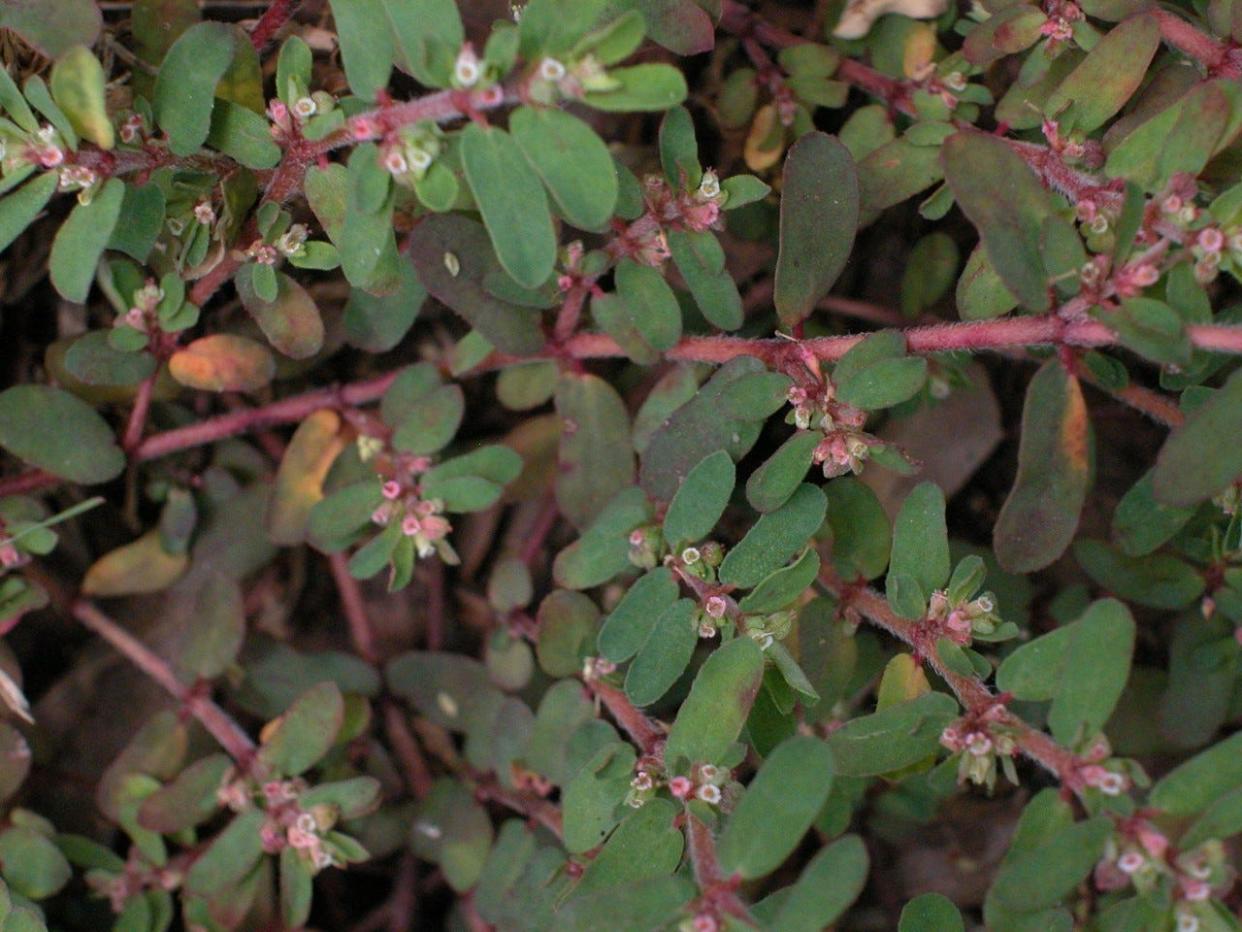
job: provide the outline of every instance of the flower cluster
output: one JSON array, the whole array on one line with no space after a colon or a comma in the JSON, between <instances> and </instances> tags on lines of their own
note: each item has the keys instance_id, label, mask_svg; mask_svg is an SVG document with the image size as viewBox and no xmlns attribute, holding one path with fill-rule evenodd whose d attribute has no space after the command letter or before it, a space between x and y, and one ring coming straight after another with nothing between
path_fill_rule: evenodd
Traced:
<instances>
[{"instance_id":1,"label":"flower cluster","mask_svg":"<svg viewBox=\"0 0 1242 932\"><path fill-rule=\"evenodd\" d=\"M969 645L976 634L987 636L995 632L1002 621L996 613L995 597L988 591L972 599L955 598L946 590L937 590L930 596L926 619L924 623L935 637L944 636L960 646Z\"/></svg>"},{"instance_id":2,"label":"flower cluster","mask_svg":"<svg viewBox=\"0 0 1242 932\"><path fill-rule=\"evenodd\" d=\"M985 787L991 793L997 778L998 765L1010 782L1017 785L1018 780L1013 758L1017 750L1014 740L997 725L1006 715L1004 707L998 703L979 715L962 719L946 727L941 734L940 743L952 753L961 755L958 766L958 783L970 782Z\"/></svg>"},{"instance_id":3,"label":"flower cluster","mask_svg":"<svg viewBox=\"0 0 1242 932\"><path fill-rule=\"evenodd\" d=\"M1139 893L1150 893L1161 887L1171 887L1176 901L1176 919L1178 932L1194 932L1200 928L1200 918L1207 918L1208 900L1226 895L1234 886L1237 874L1222 843L1214 838L1187 850L1178 850L1161 831L1145 818L1137 816L1120 821L1116 835L1108 841L1104 854L1094 870L1094 883L1100 891L1109 892L1132 887Z\"/></svg>"},{"instance_id":4,"label":"flower cluster","mask_svg":"<svg viewBox=\"0 0 1242 932\"><path fill-rule=\"evenodd\" d=\"M870 452L869 437L861 430L867 418L865 412L835 399L835 387L830 379L824 378L820 383L810 386L794 385L789 388L787 398L793 409L786 420L802 430L815 429L822 431L824 436L813 453L812 462L820 466L825 478L833 478L849 473L859 473Z\"/></svg>"},{"instance_id":5,"label":"flower cluster","mask_svg":"<svg viewBox=\"0 0 1242 932\"><path fill-rule=\"evenodd\" d=\"M398 524L402 535L412 539L419 557L424 559L446 546L445 538L452 529L450 522L442 515L443 503L437 499L422 499L418 484L394 478L384 482L382 489L384 500L374 511L371 517L374 524L384 527ZM415 457L407 465L407 474L412 478L426 471L430 464L426 457Z\"/></svg>"},{"instance_id":6,"label":"flower cluster","mask_svg":"<svg viewBox=\"0 0 1242 932\"><path fill-rule=\"evenodd\" d=\"M262 784L257 793L251 781L230 770L225 775L217 794L220 803L235 812L246 811L258 801L262 806L266 817L259 831L263 851L269 854L277 854L287 847L296 849L315 871L341 863L326 835L336 823L337 813L333 806L320 805L305 810L298 801L309 787L300 777L286 780L270 780Z\"/></svg>"},{"instance_id":7,"label":"flower cluster","mask_svg":"<svg viewBox=\"0 0 1242 932\"><path fill-rule=\"evenodd\" d=\"M640 808L664 785L675 799L685 802L697 800L712 806L720 805L727 797L727 790L731 775L727 769L708 764L696 764L689 775L680 775L664 780L662 776L660 762L651 758L643 758L638 761L635 775L631 782L631 788L626 798L626 804L633 808Z\"/></svg>"},{"instance_id":8,"label":"flower cluster","mask_svg":"<svg viewBox=\"0 0 1242 932\"><path fill-rule=\"evenodd\" d=\"M423 179L441 152L443 134L432 121L423 121L418 123L404 126L389 136L381 150L381 160L384 167L398 184L410 188Z\"/></svg>"}]
</instances>

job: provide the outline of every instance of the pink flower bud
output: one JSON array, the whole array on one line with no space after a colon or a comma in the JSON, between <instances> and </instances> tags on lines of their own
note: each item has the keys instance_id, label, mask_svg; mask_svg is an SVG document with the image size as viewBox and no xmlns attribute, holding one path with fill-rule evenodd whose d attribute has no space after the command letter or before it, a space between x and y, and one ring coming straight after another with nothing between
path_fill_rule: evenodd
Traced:
<instances>
[{"instance_id":1,"label":"pink flower bud","mask_svg":"<svg viewBox=\"0 0 1242 932\"><path fill-rule=\"evenodd\" d=\"M694 788L692 782L686 776L678 776L671 779L668 785L670 792L675 798L683 800L689 798L692 793Z\"/></svg>"},{"instance_id":2,"label":"pink flower bud","mask_svg":"<svg viewBox=\"0 0 1242 932\"><path fill-rule=\"evenodd\" d=\"M409 538L418 535L423 529L422 523L416 515L408 515L402 520L401 527L402 533Z\"/></svg>"},{"instance_id":3,"label":"pink flower bud","mask_svg":"<svg viewBox=\"0 0 1242 932\"><path fill-rule=\"evenodd\" d=\"M1147 863L1141 854L1135 851L1130 851L1121 856L1118 860L1117 865L1120 870L1127 874L1132 874L1138 871Z\"/></svg>"},{"instance_id":4,"label":"pink flower bud","mask_svg":"<svg viewBox=\"0 0 1242 932\"><path fill-rule=\"evenodd\" d=\"M1219 252L1224 246L1224 236L1220 229L1215 227L1207 227L1199 232L1197 239L1198 245L1208 252L1213 253Z\"/></svg>"},{"instance_id":5,"label":"pink flower bud","mask_svg":"<svg viewBox=\"0 0 1242 932\"><path fill-rule=\"evenodd\" d=\"M727 609L727 605L726 601L723 597L714 595L709 597L704 604L704 611L711 617L717 619L724 617Z\"/></svg>"},{"instance_id":6,"label":"pink flower bud","mask_svg":"<svg viewBox=\"0 0 1242 932\"><path fill-rule=\"evenodd\" d=\"M399 497L401 490L401 484L394 480L389 480L384 483L382 489L383 497L389 500L394 500Z\"/></svg>"}]
</instances>

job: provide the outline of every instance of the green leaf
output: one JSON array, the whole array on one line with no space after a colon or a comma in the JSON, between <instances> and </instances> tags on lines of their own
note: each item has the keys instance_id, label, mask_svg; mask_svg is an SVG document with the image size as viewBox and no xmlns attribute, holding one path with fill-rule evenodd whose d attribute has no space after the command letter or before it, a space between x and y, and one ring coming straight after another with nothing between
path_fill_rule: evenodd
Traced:
<instances>
[{"instance_id":1,"label":"green leaf","mask_svg":"<svg viewBox=\"0 0 1242 932\"><path fill-rule=\"evenodd\" d=\"M153 104L155 119L169 137L169 146L174 154L183 157L193 154L206 140L209 134L216 87L233 61L235 37L232 27L220 22L203 22L190 27L172 45L165 56L156 81Z\"/></svg>"},{"instance_id":2,"label":"green leaf","mask_svg":"<svg viewBox=\"0 0 1242 932\"><path fill-rule=\"evenodd\" d=\"M661 63L649 63L608 70L608 75L617 85L606 91L590 91L583 96L583 103L598 110L613 112L644 111L663 111L684 102L688 92L685 79L680 69Z\"/></svg>"},{"instance_id":3,"label":"green leaf","mask_svg":"<svg viewBox=\"0 0 1242 932\"><path fill-rule=\"evenodd\" d=\"M165 223L166 209L165 194L157 183L152 182L139 186L127 183L124 198L119 213L127 222L115 226L106 248L123 252L140 263L145 263Z\"/></svg>"},{"instance_id":4,"label":"green leaf","mask_svg":"<svg viewBox=\"0 0 1242 932\"><path fill-rule=\"evenodd\" d=\"M157 365L155 358L149 353L141 352L134 353L118 351L110 346L106 331L88 331L73 342L65 352L64 361L65 368L76 378L89 385L136 385L154 373Z\"/></svg>"},{"instance_id":5,"label":"green leaf","mask_svg":"<svg viewBox=\"0 0 1242 932\"><path fill-rule=\"evenodd\" d=\"M234 766L232 761L226 754L213 754L194 763L181 772L174 780L144 799L138 813L139 824L148 830L162 834L174 834L205 822L221 809L217 794L225 774Z\"/></svg>"},{"instance_id":6,"label":"green leaf","mask_svg":"<svg viewBox=\"0 0 1242 932\"><path fill-rule=\"evenodd\" d=\"M735 481L736 470L732 460L724 450L718 450L703 459L689 472L673 497L665 516L663 527L664 538L672 549L701 540L710 534L722 516L732 494Z\"/></svg>"},{"instance_id":7,"label":"green leaf","mask_svg":"<svg viewBox=\"0 0 1242 932\"><path fill-rule=\"evenodd\" d=\"M1181 850L1188 850L1212 839L1224 839L1242 833L1242 789L1235 789L1225 794L1213 802L1179 839L1178 843Z\"/></svg>"},{"instance_id":8,"label":"green leaf","mask_svg":"<svg viewBox=\"0 0 1242 932\"><path fill-rule=\"evenodd\" d=\"M410 235L408 250L417 271L419 280L430 294L461 316L500 351L516 354L531 354L543 348L544 339L536 313L498 299L484 287L486 276L496 263L486 231L477 223L458 215L437 215L423 218Z\"/></svg>"},{"instance_id":9,"label":"green leaf","mask_svg":"<svg viewBox=\"0 0 1242 932\"><path fill-rule=\"evenodd\" d=\"M583 533L580 539L558 553L553 564L553 576L558 584L573 589L585 589L607 581L630 566L628 535L636 527L650 519L651 507L641 489L633 487L619 491L609 502L590 526Z\"/></svg>"},{"instance_id":10,"label":"green leaf","mask_svg":"<svg viewBox=\"0 0 1242 932\"><path fill-rule=\"evenodd\" d=\"M1022 645L1005 659L997 673L997 686L1021 699L1037 701L1052 700L1049 723L1054 738L1061 743L1072 743L1084 736L1092 736L1103 727L1117 703L1128 679L1135 635L1134 622L1125 606L1111 598L1095 602L1080 619Z\"/></svg>"},{"instance_id":11,"label":"green leaf","mask_svg":"<svg viewBox=\"0 0 1242 932\"><path fill-rule=\"evenodd\" d=\"M251 808L234 817L227 827L214 838L205 852L195 860L186 875L185 888L191 894L210 896L224 891L240 882L253 868L263 855L260 831L265 819L265 813L257 808Z\"/></svg>"},{"instance_id":12,"label":"green leaf","mask_svg":"<svg viewBox=\"0 0 1242 932\"><path fill-rule=\"evenodd\" d=\"M1154 16L1139 14L1124 21L1108 32L1088 53L1086 57L1061 83L1048 99L1043 112L1055 114L1062 133L1073 131L1088 133L1100 127L1118 112L1138 89L1148 73L1149 66L1160 45L1160 29Z\"/></svg>"},{"instance_id":13,"label":"green leaf","mask_svg":"<svg viewBox=\"0 0 1242 932\"><path fill-rule=\"evenodd\" d=\"M634 582L606 619L598 637L598 649L601 655L615 663L621 663L633 657L647 640L652 629L664 611L676 601L679 589L670 570L662 566L651 570Z\"/></svg>"},{"instance_id":14,"label":"green leaf","mask_svg":"<svg viewBox=\"0 0 1242 932\"><path fill-rule=\"evenodd\" d=\"M679 808L667 799L655 798L649 800L640 808L625 817L598 853L588 864L573 894L573 900L602 889L671 875L680 862L684 846L684 837L674 823Z\"/></svg>"},{"instance_id":15,"label":"green leaf","mask_svg":"<svg viewBox=\"0 0 1242 932\"><path fill-rule=\"evenodd\" d=\"M334 682L326 681L318 684L302 694L265 734L265 739L259 751L259 760L275 772L287 776L300 775L322 759L335 742L344 720L345 706L340 690Z\"/></svg>"},{"instance_id":16,"label":"green leaf","mask_svg":"<svg viewBox=\"0 0 1242 932\"><path fill-rule=\"evenodd\" d=\"M1031 850L1013 851L995 877L989 896L1005 907L1022 912L1031 912L1053 906L1074 890L1091 871L1099 859L1113 830L1111 819L1103 815L1071 825L1046 839Z\"/></svg>"},{"instance_id":17,"label":"green leaf","mask_svg":"<svg viewBox=\"0 0 1242 932\"><path fill-rule=\"evenodd\" d=\"M920 761L937 752L941 732L957 714L958 706L953 698L942 693L930 692L910 701L890 706L880 711L851 720L831 734L827 740L836 760L838 776L866 777L895 772Z\"/></svg>"},{"instance_id":18,"label":"green leaf","mask_svg":"<svg viewBox=\"0 0 1242 932\"><path fill-rule=\"evenodd\" d=\"M721 366L690 400L671 410L653 433L642 456L640 483L645 491L655 499L671 501L685 475L700 461L713 452L723 449L736 461L748 451L757 438L761 423L725 414L722 410L722 397L731 385L749 375L764 372L764 365L752 357L738 357ZM674 384L681 392L693 389L690 381L681 382L680 377ZM679 397L670 391L671 398Z\"/></svg>"},{"instance_id":19,"label":"green leaf","mask_svg":"<svg viewBox=\"0 0 1242 932\"><path fill-rule=\"evenodd\" d=\"M723 583L741 588L750 588L760 583L768 574L784 565L794 554L798 553L823 522L826 509L826 499L820 487L803 483L780 509L761 516L736 546L730 550L719 568L719 579Z\"/></svg>"},{"instance_id":20,"label":"green leaf","mask_svg":"<svg viewBox=\"0 0 1242 932\"><path fill-rule=\"evenodd\" d=\"M973 131L962 131L946 140L940 151L946 179L960 207L979 232L992 265L1005 285L1026 308L1044 312L1050 305L1039 236L1044 222L1051 213L1050 201L1043 187L1022 159L1002 139Z\"/></svg>"},{"instance_id":21,"label":"green leaf","mask_svg":"<svg viewBox=\"0 0 1242 932\"><path fill-rule=\"evenodd\" d=\"M1153 807L1174 817L1191 815L1201 812L1242 785L1242 733L1235 733L1179 765L1155 783L1148 796L1148 803Z\"/></svg>"},{"instance_id":22,"label":"green leaf","mask_svg":"<svg viewBox=\"0 0 1242 932\"><path fill-rule=\"evenodd\" d=\"M540 178L528 165L519 146L510 135L497 128L486 129L472 122L462 133L460 139L462 166L501 264L518 284L532 289L541 285L551 274L556 258L556 238Z\"/></svg>"},{"instance_id":23,"label":"green leaf","mask_svg":"<svg viewBox=\"0 0 1242 932\"><path fill-rule=\"evenodd\" d=\"M886 513L874 491L859 480L851 477L841 477L827 484L824 488L827 500L827 522L832 534L832 557L838 571L846 580L858 576L872 580L883 573L888 563L891 544L891 531Z\"/></svg>"},{"instance_id":24,"label":"green leaf","mask_svg":"<svg viewBox=\"0 0 1242 932\"><path fill-rule=\"evenodd\" d=\"M738 874L746 881L767 875L779 867L798 845L826 800L833 782L834 762L832 752L824 741L809 736L796 736L783 742L768 756L732 813L716 844L719 862L726 875Z\"/></svg>"},{"instance_id":25,"label":"green leaf","mask_svg":"<svg viewBox=\"0 0 1242 932\"><path fill-rule=\"evenodd\" d=\"M666 607L656 619L648 635L627 671L624 686L626 694L634 704L641 707L651 705L664 696L686 670L698 640L698 633L693 620L696 606L692 599L681 599Z\"/></svg>"},{"instance_id":26,"label":"green leaf","mask_svg":"<svg viewBox=\"0 0 1242 932\"><path fill-rule=\"evenodd\" d=\"M1153 608L1175 610L1188 607L1204 593L1205 581L1201 572L1188 563L1170 554L1154 554L1142 557L1127 557L1101 541L1081 540L1074 545L1074 556L1087 574L1098 584L1119 597Z\"/></svg>"},{"instance_id":27,"label":"green leaf","mask_svg":"<svg viewBox=\"0 0 1242 932\"><path fill-rule=\"evenodd\" d=\"M995 318L1010 312L1017 304L1017 299L1010 293L990 262L986 249L980 242L970 254L956 287L955 298L960 317L964 320L978 320Z\"/></svg>"},{"instance_id":28,"label":"green leaf","mask_svg":"<svg viewBox=\"0 0 1242 932\"><path fill-rule=\"evenodd\" d=\"M734 280L725 267L725 253L716 236L710 231L671 230L667 236L669 248L676 266L690 290L700 310L708 321L721 329L732 330L740 327L744 319L741 298Z\"/></svg>"},{"instance_id":29,"label":"green leaf","mask_svg":"<svg viewBox=\"0 0 1242 932\"><path fill-rule=\"evenodd\" d=\"M71 866L51 838L33 828L15 825L0 832L0 863L3 867L4 880L17 893L30 899L43 899L53 895L63 888L72 876Z\"/></svg>"},{"instance_id":30,"label":"green leaf","mask_svg":"<svg viewBox=\"0 0 1242 932\"><path fill-rule=\"evenodd\" d=\"M1121 345L1154 362L1185 367L1190 363L1192 347L1182 318L1164 302L1149 298L1132 297L1123 299L1119 307L1110 313L1098 315L1115 330Z\"/></svg>"},{"instance_id":31,"label":"green leaf","mask_svg":"<svg viewBox=\"0 0 1242 932\"><path fill-rule=\"evenodd\" d=\"M965 932L964 922L957 908L951 900L939 893L925 893L911 900L903 907L899 921L898 932Z\"/></svg>"},{"instance_id":32,"label":"green leaf","mask_svg":"<svg viewBox=\"0 0 1242 932\"><path fill-rule=\"evenodd\" d=\"M743 727L762 680L764 661L763 653L750 637L738 637L722 646L709 656L696 676L688 696L681 706L668 736L664 757L671 770L681 773L684 769L677 761L715 763L723 758Z\"/></svg>"},{"instance_id":33,"label":"green leaf","mask_svg":"<svg viewBox=\"0 0 1242 932\"><path fill-rule=\"evenodd\" d=\"M617 292L642 339L657 351L668 351L680 340L682 329L682 311L672 288L668 285L660 271L626 258L617 263L614 275Z\"/></svg>"},{"instance_id":34,"label":"green leaf","mask_svg":"<svg viewBox=\"0 0 1242 932\"><path fill-rule=\"evenodd\" d=\"M210 126L206 141L210 146L231 157L247 168L261 170L273 168L280 162L282 151L272 138L270 128L266 119L248 108L220 98L216 103L211 114Z\"/></svg>"},{"instance_id":35,"label":"green leaf","mask_svg":"<svg viewBox=\"0 0 1242 932\"><path fill-rule=\"evenodd\" d=\"M520 107L510 115L509 130L518 147L538 175L569 222L584 230L596 230L604 226L612 215L617 200L618 184L612 158L605 144L588 125L573 115L557 109Z\"/></svg>"},{"instance_id":36,"label":"green leaf","mask_svg":"<svg viewBox=\"0 0 1242 932\"><path fill-rule=\"evenodd\" d=\"M913 246L903 274L901 289L902 312L908 317L915 317L933 305L945 295L953 283L960 259L958 248L952 238L947 233L937 231L921 238Z\"/></svg>"},{"instance_id":37,"label":"green leaf","mask_svg":"<svg viewBox=\"0 0 1242 932\"><path fill-rule=\"evenodd\" d=\"M583 661L594 645L600 612L591 599L579 592L557 589L542 600L537 613L538 629L536 652L540 666L549 676L558 677L572 676L581 670Z\"/></svg>"},{"instance_id":38,"label":"green leaf","mask_svg":"<svg viewBox=\"0 0 1242 932\"><path fill-rule=\"evenodd\" d=\"M790 327L805 319L839 276L851 251L859 221L860 199L858 175L850 152L835 138L820 132L812 132L801 137L789 150L784 164L780 216L780 246L777 260L774 301L783 326Z\"/></svg>"},{"instance_id":39,"label":"green leaf","mask_svg":"<svg viewBox=\"0 0 1242 932\"><path fill-rule=\"evenodd\" d=\"M388 17L395 46L397 65L427 87L447 87L450 82L454 60L465 38L457 4L451 0L427 0L415 5L396 0L382 0L384 12Z\"/></svg>"},{"instance_id":40,"label":"green leaf","mask_svg":"<svg viewBox=\"0 0 1242 932\"><path fill-rule=\"evenodd\" d=\"M341 56L350 88L359 97L367 101L374 101L379 91L387 86L394 54L393 33L385 13L386 4L380 0L329 0L341 50Z\"/></svg>"},{"instance_id":41,"label":"green leaf","mask_svg":"<svg viewBox=\"0 0 1242 932\"><path fill-rule=\"evenodd\" d=\"M1127 556L1138 557L1152 553L1175 536L1194 515L1195 508L1165 505L1155 499L1153 469L1144 474L1124 495L1114 511L1112 523L1112 539Z\"/></svg>"},{"instance_id":42,"label":"green leaf","mask_svg":"<svg viewBox=\"0 0 1242 932\"><path fill-rule=\"evenodd\" d=\"M749 477L746 484L746 500L758 511L764 513L773 511L781 507L798 488L811 465L813 454L823 437L823 433L808 431L796 431L762 464Z\"/></svg>"},{"instance_id":43,"label":"green leaf","mask_svg":"<svg viewBox=\"0 0 1242 932\"><path fill-rule=\"evenodd\" d=\"M626 744L615 742L599 750L570 781L565 788L562 802L564 815L564 844L572 854L586 851L599 845L625 814L624 798L629 790L636 758L633 748Z\"/></svg>"},{"instance_id":44,"label":"green leaf","mask_svg":"<svg viewBox=\"0 0 1242 932\"><path fill-rule=\"evenodd\" d=\"M283 273L277 273L277 296L271 300L265 300L256 293L251 273L257 266L252 263L243 266L235 277L235 283L243 305L255 320L273 347L283 354L294 359L305 359L315 355L323 347L324 326L314 299L301 285Z\"/></svg>"},{"instance_id":45,"label":"green leaf","mask_svg":"<svg viewBox=\"0 0 1242 932\"><path fill-rule=\"evenodd\" d=\"M124 182L111 177L89 203L76 205L56 234L48 261L51 280L57 291L68 300L78 303L85 302L95 275L96 267L118 222L125 191Z\"/></svg>"},{"instance_id":46,"label":"green leaf","mask_svg":"<svg viewBox=\"0 0 1242 932\"><path fill-rule=\"evenodd\" d=\"M703 172L698 159L698 145L692 117L684 107L679 106L671 109L665 114L659 129L659 147L661 162L666 179L676 190L693 191L699 187Z\"/></svg>"},{"instance_id":47,"label":"green leaf","mask_svg":"<svg viewBox=\"0 0 1242 932\"><path fill-rule=\"evenodd\" d=\"M857 374L854 378L839 387L838 399L868 412L894 406L912 397L922 389L927 377L927 360L921 357L905 357L880 360Z\"/></svg>"},{"instance_id":48,"label":"green leaf","mask_svg":"<svg viewBox=\"0 0 1242 932\"><path fill-rule=\"evenodd\" d=\"M770 927L785 932L817 932L838 919L861 893L866 883L869 867L869 860L866 847L858 835L843 836L820 850L803 869L796 883L789 888Z\"/></svg>"},{"instance_id":49,"label":"green leaf","mask_svg":"<svg viewBox=\"0 0 1242 932\"><path fill-rule=\"evenodd\" d=\"M555 482L556 500L563 514L579 528L587 527L595 520L616 493L632 484L634 477L634 460L630 450L630 427L628 413L620 396L610 384L597 376L588 374L563 373L555 394L556 410L561 419L562 429L558 451L558 469Z\"/></svg>"},{"instance_id":50,"label":"green leaf","mask_svg":"<svg viewBox=\"0 0 1242 932\"><path fill-rule=\"evenodd\" d=\"M43 209L56 191L58 184L58 175L53 172L46 172L37 176L19 189L0 200L0 252L6 249L35 219Z\"/></svg>"},{"instance_id":51,"label":"green leaf","mask_svg":"<svg viewBox=\"0 0 1242 932\"><path fill-rule=\"evenodd\" d=\"M31 384L9 388L0 394L0 446L20 459L70 481L85 484L102 483L116 477L124 470L126 460L106 422L87 404L65 391L47 386Z\"/></svg>"},{"instance_id":52,"label":"green leaf","mask_svg":"<svg viewBox=\"0 0 1242 932\"><path fill-rule=\"evenodd\" d=\"M886 587L891 588L897 576L905 576L916 584L920 590L922 603L915 615L907 613L902 617L920 617L932 592L943 587L950 576L950 558L945 518L945 499L940 487L930 482L923 482L911 490L904 501L894 524Z\"/></svg>"},{"instance_id":53,"label":"green leaf","mask_svg":"<svg viewBox=\"0 0 1242 932\"><path fill-rule=\"evenodd\" d=\"M759 583L750 593L740 600L739 607L743 612L752 613L772 612L787 607L797 599L817 578L820 566L820 558L815 548L808 548L797 561L789 566L776 570Z\"/></svg>"},{"instance_id":54,"label":"green leaf","mask_svg":"<svg viewBox=\"0 0 1242 932\"><path fill-rule=\"evenodd\" d=\"M303 927L309 918L313 894L313 876L307 862L296 848L289 846L281 851L279 859L279 882L282 920L287 928L298 928Z\"/></svg>"},{"instance_id":55,"label":"green leaf","mask_svg":"<svg viewBox=\"0 0 1242 932\"><path fill-rule=\"evenodd\" d=\"M1237 444L1219 442L1221 438L1235 436L1242 427L1242 369L1231 374L1227 381L1202 404L1189 413L1183 425L1173 430L1158 454L1152 481L1155 500L1163 505L1189 507L1221 492L1242 473L1242 453Z\"/></svg>"},{"instance_id":56,"label":"green leaf","mask_svg":"<svg viewBox=\"0 0 1242 932\"><path fill-rule=\"evenodd\" d=\"M447 778L439 778L433 785L430 792L417 806L410 832L410 847L414 854L439 866L449 886L455 891L463 892L473 887L481 875L493 841L492 823L486 811L461 782Z\"/></svg>"},{"instance_id":57,"label":"green leaf","mask_svg":"<svg viewBox=\"0 0 1242 932\"><path fill-rule=\"evenodd\" d=\"M392 444L397 450L416 455L426 455L438 452L450 442L456 434L464 415L465 407L464 397L460 385L441 385L414 402L404 414L393 435Z\"/></svg>"},{"instance_id":58,"label":"green leaf","mask_svg":"<svg viewBox=\"0 0 1242 932\"><path fill-rule=\"evenodd\" d=\"M1030 572L1045 567L1058 558L1069 545L1076 531L1089 480L1090 422L1078 380L1067 373L1057 358L1051 358L1043 364L1029 385L1025 401L1016 480L998 518L994 531L994 545L999 564L1009 572Z\"/></svg>"},{"instance_id":59,"label":"green leaf","mask_svg":"<svg viewBox=\"0 0 1242 932\"><path fill-rule=\"evenodd\" d=\"M0 7L0 27L13 30L50 58L56 58L77 46L93 46L99 36L102 18L99 9L92 0L6 0Z\"/></svg>"},{"instance_id":60,"label":"green leaf","mask_svg":"<svg viewBox=\"0 0 1242 932\"><path fill-rule=\"evenodd\" d=\"M105 101L105 76L101 65L87 47L78 45L59 57L53 68L50 80L50 89L53 99L65 114L79 137L90 141L104 149L111 149L115 142L114 129L107 113Z\"/></svg>"}]
</instances>

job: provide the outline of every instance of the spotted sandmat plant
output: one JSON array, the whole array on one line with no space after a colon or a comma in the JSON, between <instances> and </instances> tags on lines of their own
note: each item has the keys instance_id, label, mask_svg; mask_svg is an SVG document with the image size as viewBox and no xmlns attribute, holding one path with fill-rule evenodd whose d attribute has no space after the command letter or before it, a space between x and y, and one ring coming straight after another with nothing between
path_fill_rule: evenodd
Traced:
<instances>
[{"instance_id":1,"label":"spotted sandmat plant","mask_svg":"<svg viewBox=\"0 0 1242 932\"><path fill-rule=\"evenodd\" d=\"M1242 21L1227 0L1157 6L1145 0L782 2L778 0L269 0L243 4L173 0L0 2L0 636L0 929L224 930L429 928L529 930L1220 930L1239 929L1238 836L1242 834L1242 670L1242 327L1237 300L1242 267Z\"/></svg>"}]
</instances>

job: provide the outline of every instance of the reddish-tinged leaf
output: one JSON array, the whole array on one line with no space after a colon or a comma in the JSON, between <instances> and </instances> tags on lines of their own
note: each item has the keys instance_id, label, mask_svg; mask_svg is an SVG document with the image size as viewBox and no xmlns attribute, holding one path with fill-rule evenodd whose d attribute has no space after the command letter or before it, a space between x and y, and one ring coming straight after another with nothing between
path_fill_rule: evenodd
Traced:
<instances>
[{"instance_id":1,"label":"reddish-tinged leaf","mask_svg":"<svg viewBox=\"0 0 1242 932\"><path fill-rule=\"evenodd\" d=\"M1242 430L1242 369L1232 375L1222 388L1191 413L1184 425L1171 434L1159 453L1153 477L1155 501L1165 505L1191 506L1218 493L1242 473L1242 446L1234 442L1222 442L1229 438L1237 438Z\"/></svg>"},{"instance_id":2,"label":"reddish-tinged leaf","mask_svg":"<svg viewBox=\"0 0 1242 932\"><path fill-rule=\"evenodd\" d=\"M1057 118L1061 132L1072 130L1091 132L1102 125L1122 108L1144 80L1150 63L1160 45L1160 30L1154 17L1148 14L1139 14L1121 23L1104 36L1090 51L1086 58L1067 76L1046 103L1045 113L1060 114Z\"/></svg>"},{"instance_id":3,"label":"reddish-tinged leaf","mask_svg":"<svg viewBox=\"0 0 1242 932\"><path fill-rule=\"evenodd\" d=\"M946 179L961 209L979 231L991 263L1008 289L1029 309L1042 311L1049 307L1049 298L1040 240L1044 221L1051 213L1051 203L1042 185L1020 157L1002 139L972 131L963 131L949 138L942 146L941 157Z\"/></svg>"},{"instance_id":4,"label":"reddish-tinged leaf","mask_svg":"<svg viewBox=\"0 0 1242 932\"><path fill-rule=\"evenodd\" d=\"M283 273L277 273L277 297L271 301L265 300L256 293L251 274L254 264L244 266L236 276L235 283L244 306L258 324L273 347L283 354L295 359L302 359L315 355L323 346L324 326L315 302L302 286Z\"/></svg>"},{"instance_id":5,"label":"reddish-tinged leaf","mask_svg":"<svg viewBox=\"0 0 1242 932\"><path fill-rule=\"evenodd\" d=\"M808 316L818 300L826 294L842 270L850 254L859 220L860 200L858 175L851 154L837 139L820 132L805 134L791 147L784 166L780 218L780 245L776 271L774 300L783 324L790 327Z\"/></svg>"},{"instance_id":6,"label":"reddish-tinged leaf","mask_svg":"<svg viewBox=\"0 0 1242 932\"><path fill-rule=\"evenodd\" d=\"M177 381L188 387L212 391L254 391L268 384L274 375L275 365L273 358L266 348L248 338L227 334L216 334L198 339L172 355L169 364L170 372Z\"/></svg>"},{"instance_id":7,"label":"reddish-tinged leaf","mask_svg":"<svg viewBox=\"0 0 1242 932\"><path fill-rule=\"evenodd\" d=\"M1010 572L1030 572L1047 566L1063 553L1075 534L1088 485L1090 461L1090 423L1078 380L1068 374L1058 360L1050 359L1042 366L1029 385L1024 406L1017 478L994 528L994 544L999 564Z\"/></svg>"}]
</instances>

